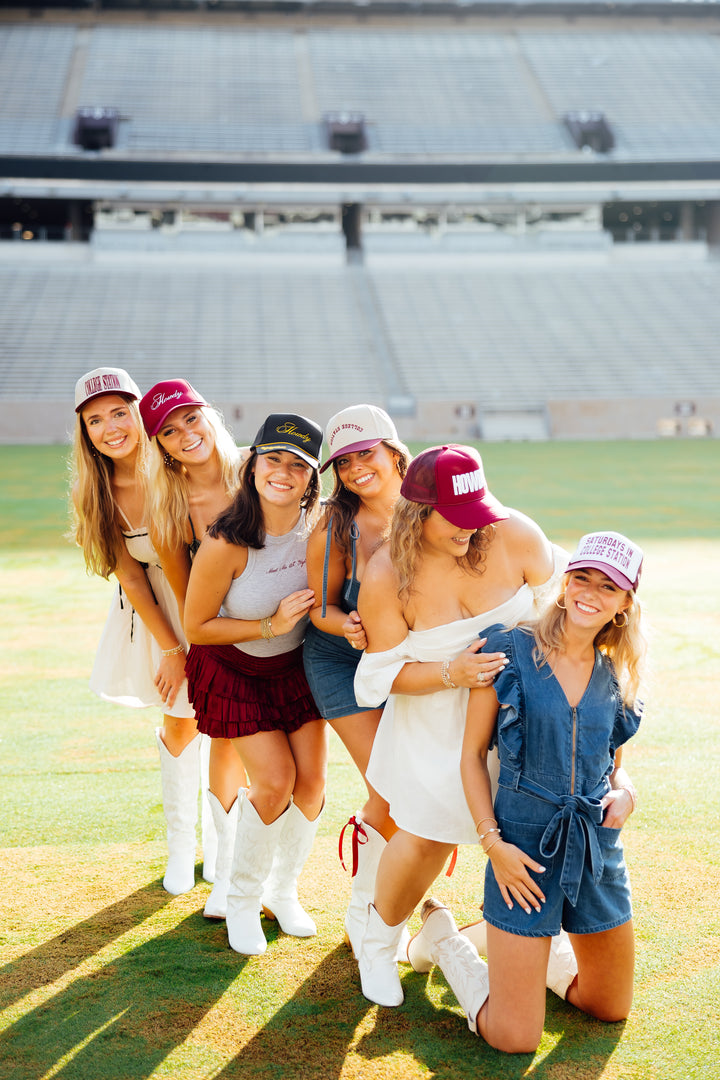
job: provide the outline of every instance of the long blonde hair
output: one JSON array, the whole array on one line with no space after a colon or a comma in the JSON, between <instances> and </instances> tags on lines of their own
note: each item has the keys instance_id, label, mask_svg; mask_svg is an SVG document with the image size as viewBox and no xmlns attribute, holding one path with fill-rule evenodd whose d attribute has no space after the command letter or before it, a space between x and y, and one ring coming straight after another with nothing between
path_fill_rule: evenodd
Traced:
<instances>
[{"instance_id":1,"label":"long blonde hair","mask_svg":"<svg viewBox=\"0 0 720 1080\"><path fill-rule=\"evenodd\" d=\"M647 642L641 626L641 609L635 592L631 590L627 594L631 602L625 610L627 622L618 626L611 620L599 631L594 640L594 646L611 660L619 683L623 702L631 707L636 701L642 677L647 648ZM565 608L552 602L538 620L531 628L536 642L534 656L539 668L547 662L547 656L553 651L564 652ZM557 600L563 601L567 580L567 574Z\"/></svg>"},{"instance_id":2,"label":"long blonde hair","mask_svg":"<svg viewBox=\"0 0 720 1080\"><path fill-rule=\"evenodd\" d=\"M186 531L190 516L188 472L182 464L165 452L158 440L154 435L149 455L148 476L149 483L148 506L148 521L152 523L153 536L165 547L178 548L186 544ZM220 462L222 481L229 499L234 498L240 484L239 473L242 460L241 452L225 425L219 412L210 406L202 406L203 413L215 433L215 449Z\"/></svg>"},{"instance_id":3,"label":"long blonde hair","mask_svg":"<svg viewBox=\"0 0 720 1080\"><path fill-rule=\"evenodd\" d=\"M83 551L87 571L107 579L117 568L125 544L112 487L114 467L112 460L99 452L92 444L81 414L77 412L70 460L72 525L70 535ZM125 399L138 431L139 440L136 461L136 472L138 483L144 486L149 444L136 402L121 395Z\"/></svg>"},{"instance_id":4,"label":"long blonde hair","mask_svg":"<svg viewBox=\"0 0 720 1080\"><path fill-rule=\"evenodd\" d=\"M398 577L398 596L408 595L411 591L422 549L423 524L435 509L430 505L418 503L399 496L395 504L389 537L391 562ZM479 574L483 572L487 549L494 535L494 525L488 525L472 534L467 552L456 561L464 569L472 573Z\"/></svg>"}]
</instances>

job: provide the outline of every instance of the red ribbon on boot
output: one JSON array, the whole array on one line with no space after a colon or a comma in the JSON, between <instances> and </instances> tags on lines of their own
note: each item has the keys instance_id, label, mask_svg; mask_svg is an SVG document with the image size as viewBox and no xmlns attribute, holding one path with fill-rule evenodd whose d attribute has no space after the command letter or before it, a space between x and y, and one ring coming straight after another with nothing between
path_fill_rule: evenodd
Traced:
<instances>
[{"instance_id":1,"label":"red ribbon on boot","mask_svg":"<svg viewBox=\"0 0 720 1080\"><path fill-rule=\"evenodd\" d=\"M363 825L363 821L353 815L342 829L339 839L339 859L344 870L347 870L343 857L343 842L346 829L351 826L353 830L351 847L353 859L352 860L352 878L356 875L358 868L358 849L360 844L364 844L368 842L368 837Z\"/></svg>"}]
</instances>

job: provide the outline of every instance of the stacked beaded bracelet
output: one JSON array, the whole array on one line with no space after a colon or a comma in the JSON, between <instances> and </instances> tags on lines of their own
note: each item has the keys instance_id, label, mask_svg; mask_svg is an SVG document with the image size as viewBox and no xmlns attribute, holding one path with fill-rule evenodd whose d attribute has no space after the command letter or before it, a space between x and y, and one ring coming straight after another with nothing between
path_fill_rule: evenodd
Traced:
<instances>
[{"instance_id":1,"label":"stacked beaded bracelet","mask_svg":"<svg viewBox=\"0 0 720 1080\"><path fill-rule=\"evenodd\" d=\"M447 659L442 662L440 674L441 680L445 688L450 689L457 688L457 685L452 680L449 673L449 669L451 661Z\"/></svg>"},{"instance_id":2,"label":"stacked beaded bracelet","mask_svg":"<svg viewBox=\"0 0 720 1080\"><path fill-rule=\"evenodd\" d=\"M483 851L488 856L490 851L502 838L499 830L490 830L493 831L497 831L498 835L491 843L487 848L483 847Z\"/></svg>"},{"instance_id":3,"label":"stacked beaded bracelet","mask_svg":"<svg viewBox=\"0 0 720 1080\"><path fill-rule=\"evenodd\" d=\"M184 651L184 646L181 644L179 644L174 647L166 650L162 650L162 655L166 657L169 656L176 655Z\"/></svg>"},{"instance_id":4,"label":"stacked beaded bracelet","mask_svg":"<svg viewBox=\"0 0 720 1080\"><path fill-rule=\"evenodd\" d=\"M486 837L492 833L496 833L500 834L500 829L497 827L492 827L484 832L483 834L479 835L479 840L481 844Z\"/></svg>"},{"instance_id":5,"label":"stacked beaded bracelet","mask_svg":"<svg viewBox=\"0 0 720 1080\"><path fill-rule=\"evenodd\" d=\"M276 636L272 630L271 621L272 616L265 617L260 620L261 637L266 640L270 640Z\"/></svg>"}]
</instances>

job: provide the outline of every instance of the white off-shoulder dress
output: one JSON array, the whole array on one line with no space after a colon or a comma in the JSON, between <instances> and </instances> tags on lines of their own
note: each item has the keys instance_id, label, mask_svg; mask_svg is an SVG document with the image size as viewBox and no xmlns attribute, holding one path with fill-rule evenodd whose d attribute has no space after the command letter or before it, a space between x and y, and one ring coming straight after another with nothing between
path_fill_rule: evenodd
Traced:
<instances>
[{"instance_id":1,"label":"white off-shoulder dress","mask_svg":"<svg viewBox=\"0 0 720 1080\"><path fill-rule=\"evenodd\" d=\"M501 605L479 615L422 631L409 631L407 637L393 649L379 653L364 653L355 676L355 692L358 703L375 708L387 699L373 745L367 773L368 782L389 803L390 814L400 829L427 839L457 845L479 842L462 786L460 764L469 689L461 687L420 695L391 694L391 686L405 663L415 661L435 662L455 658L488 627L497 622L510 628L534 616L538 607L558 583L567 562L567 553L556 547L552 578L535 589L526 584ZM493 750L489 766L493 783L497 772L497 757Z\"/></svg>"}]
</instances>

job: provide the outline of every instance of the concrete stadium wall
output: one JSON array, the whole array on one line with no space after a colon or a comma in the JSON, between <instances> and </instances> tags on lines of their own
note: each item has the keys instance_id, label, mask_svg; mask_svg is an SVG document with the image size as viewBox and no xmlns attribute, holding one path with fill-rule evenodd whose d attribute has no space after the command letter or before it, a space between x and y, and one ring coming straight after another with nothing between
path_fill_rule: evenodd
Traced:
<instances>
[{"instance_id":1,"label":"concrete stadium wall","mask_svg":"<svg viewBox=\"0 0 720 1080\"><path fill-rule=\"evenodd\" d=\"M448 441L529 441L549 439L640 439L685 437L716 438L720 435L720 398L688 398L683 400L650 397L641 399L569 400L547 402L544 412L485 412L472 402L418 402L414 415L405 415L384 403L395 419L401 438L407 441L439 442ZM74 422L72 403L65 400L56 402L6 401L0 413L0 444L67 444L70 440ZM238 443L250 443L267 413L288 404L245 401L241 404L234 402L217 403ZM314 418L323 425L337 411L347 406L346 400L316 402L306 401L293 404L295 411Z\"/></svg>"}]
</instances>

